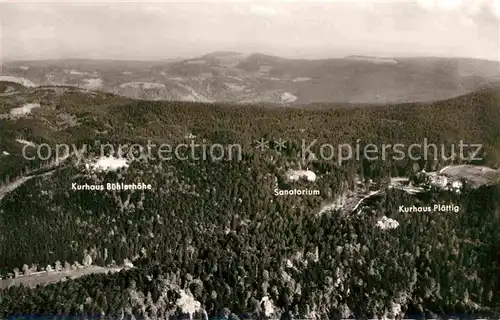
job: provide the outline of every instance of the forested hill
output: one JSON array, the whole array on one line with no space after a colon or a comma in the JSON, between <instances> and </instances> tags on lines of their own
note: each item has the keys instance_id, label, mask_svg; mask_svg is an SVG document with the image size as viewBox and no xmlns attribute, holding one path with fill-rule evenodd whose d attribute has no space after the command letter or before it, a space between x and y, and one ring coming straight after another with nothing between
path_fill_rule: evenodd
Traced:
<instances>
[{"instance_id":1,"label":"forested hill","mask_svg":"<svg viewBox=\"0 0 500 320\"><path fill-rule=\"evenodd\" d=\"M318 138L317 148L322 143L329 143L335 146L344 143L350 143L360 139L362 144L375 143L423 143L424 137L431 143L458 143L462 140L468 143L483 143L487 154L487 161L492 165L499 165L499 91L483 91L439 102L395 105L360 106L346 105L318 105L307 108L282 108L271 105L217 105L197 103L130 100L114 95L68 88L54 87L32 89L22 93L1 97L0 102L1 143L2 149L12 155L18 154L22 146L14 141L19 138L37 143L74 143L97 139L117 142L124 141L152 140L159 143L177 143L190 134L194 135L199 143L202 139L214 143L240 143L252 153L256 151L254 141L264 137L287 139L289 144L288 153L300 148L302 139L309 143ZM22 117L9 117L9 110L37 101L41 107L33 109L30 114ZM17 157L0 157L0 168L9 168L11 176L15 175L16 168L25 162ZM40 165L30 161L29 166Z\"/></svg>"},{"instance_id":2,"label":"forested hill","mask_svg":"<svg viewBox=\"0 0 500 320\"><path fill-rule=\"evenodd\" d=\"M243 106L131 100L109 94L66 88L36 88L0 97L0 148L1 188L13 185L0 201L0 276L4 278L67 266L68 272L82 265L113 266L132 261L134 268L111 274L96 274L34 288L15 286L0 290L0 317L25 314L96 315L142 319L155 319L189 315L197 317L249 315L254 318L348 318L397 317L408 311L423 314L433 312L496 316L500 310L500 188L497 182L477 187L465 183L460 192L432 187L418 195L385 185L389 177L415 177L422 169L435 172L450 164L470 163L466 160L349 160L301 159L302 141L319 140L310 150L318 154L320 144L367 143L383 144L442 143L449 147L460 142L484 145L483 160L471 163L496 168L500 163L500 94L495 91L484 91L434 103L371 106L321 106L291 109L272 106L247 105ZM91 170L99 160L95 153L103 143L144 143L148 140L174 145L178 143L242 144L242 159L208 160L181 159L128 161L115 170ZM21 148L28 144L33 148L44 143L51 145L62 143L87 144L89 148L84 164L72 156L55 166L51 160L31 161L21 159ZM340 215L341 209L331 205L363 188L380 192L356 212ZM151 183L151 190L73 190L71 185L118 183ZM402 212L399 207L453 205L459 210L447 212ZM255 139L282 139L289 141L283 150L257 149ZM304 196L276 196L275 190L307 189L320 190L319 194ZM315 179L292 179L288 173L308 169ZM399 222L394 229L379 226L386 218ZM22 106L26 112L11 111Z\"/></svg>"}]
</instances>

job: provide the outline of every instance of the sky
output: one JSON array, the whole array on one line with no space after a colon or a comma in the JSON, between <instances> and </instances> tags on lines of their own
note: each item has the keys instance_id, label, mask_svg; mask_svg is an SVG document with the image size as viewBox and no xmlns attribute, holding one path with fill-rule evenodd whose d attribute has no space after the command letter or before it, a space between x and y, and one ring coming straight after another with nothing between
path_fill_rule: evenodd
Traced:
<instances>
[{"instance_id":1,"label":"sky","mask_svg":"<svg viewBox=\"0 0 500 320\"><path fill-rule=\"evenodd\" d=\"M62 58L135 59L142 60L192 57L215 51L237 51L247 53L258 52L294 58L326 58L350 55L399 56L453 56L500 60L500 0L425 0L405 1L401 0L301 1L268 0L262 1L153 1L149 2L113 1L12 1L0 0L0 56L4 59L53 59Z\"/></svg>"}]
</instances>

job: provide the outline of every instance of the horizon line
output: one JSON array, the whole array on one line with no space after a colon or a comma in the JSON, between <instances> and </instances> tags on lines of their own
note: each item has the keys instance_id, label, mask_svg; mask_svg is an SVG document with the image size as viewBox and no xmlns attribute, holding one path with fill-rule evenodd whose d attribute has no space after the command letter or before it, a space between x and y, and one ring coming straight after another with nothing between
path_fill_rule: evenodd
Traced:
<instances>
[{"instance_id":1,"label":"horizon line","mask_svg":"<svg viewBox=\"0 0 500 320\"><path fill-rule=\"evenodd\" d=\"M231 53L235 55L239 54L248 56L257 55L262 55L289 60L307 60L311 61L324 60L339 60L358 57L361 58L374 58L386 60L395 59L435 58L444 59L460 59L479 60L500 63L500 56L497 60L489 58L462 56L451 56L431 54L405 54L392 56L380 54L381 55L367 54L352 54L339 56L317 57L312 58L306 57L294 57L262 52L254 52L250 53L228 50L218 50L203 54L161 58L120 58L104 57L100 58L92 57L64 57L42 58L12 58L3 56L0 56L0 64L7 62L25 62L48 61L81 60L94 61L139 62L161 62L182 61L202 58L205 56L221 53Z\"/></svg>"}]
</instances>

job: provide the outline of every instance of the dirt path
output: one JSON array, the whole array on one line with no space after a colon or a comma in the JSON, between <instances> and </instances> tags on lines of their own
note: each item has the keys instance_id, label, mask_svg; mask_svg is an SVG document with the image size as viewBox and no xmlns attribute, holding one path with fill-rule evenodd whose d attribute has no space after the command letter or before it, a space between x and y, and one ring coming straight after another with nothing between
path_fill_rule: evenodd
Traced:
<instances>
[{"instance_id":1,"label":"dirt path","mask_svg":"<svg viewBox=\"0 0 500 320\"><path fill-rule=\"evenodd\" d=\"M57 168L53 168L53 169L47 172L42 173L38 174L34 173L27 176L24 176L17 179L8 184L0 189L0 201L8 194L13 191L26 182L31 179L37 177L41 177L46 176L52 174L55 170ZM42 169L38 170L40 171L44 171L48 169L46 168Z\"/></svg>"},{"instance_id":2,"label":"dirt path","mask_svg":"<svg viewBox=\"0 0 500 320\"><path fill-rule=\"evenodd\" d=\"M56 283L60 281L65 281L68 279L75 279L81 277L85 275L99 273L106 273L110 272L112 273L121 271L124 267L109 267L91 266L86 268L82 268L75 270L67 271L63 271L37 272L27 276L21 276L17 278L6 279L0 280L0 290L13 286L23 285L32 288L38 285L46 285L52 283Z\"/></svg>"},{"instance_id":3,"label":"dirt path","mask_svg":"<svg viewBox=\"0 0 500 320\"><path fill-rule=\"evenodd\" d=\"M0 189L0 201L2 200L4 196L13 191L21 185L27 181L34 177L35 176L26 176L17 179L12 182L1 188Z\"/></svg>"}]
</instances>

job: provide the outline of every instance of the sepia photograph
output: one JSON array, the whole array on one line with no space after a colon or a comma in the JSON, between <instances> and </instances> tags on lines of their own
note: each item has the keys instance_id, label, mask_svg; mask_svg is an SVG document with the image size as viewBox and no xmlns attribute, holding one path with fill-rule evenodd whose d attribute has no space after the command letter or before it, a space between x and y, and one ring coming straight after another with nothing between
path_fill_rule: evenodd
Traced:
<instances>
[{"instance_id":1,"label":"sepia photograph","mask_svg":"<svg viewBox=\"0 0 500 320\"><path fill-rule=\"evenodd\" d=\"M500 0L207 0L187 1L0 0L0 320L197 320L490 319L500 319Z\"/></svg>"}]
</instances>

